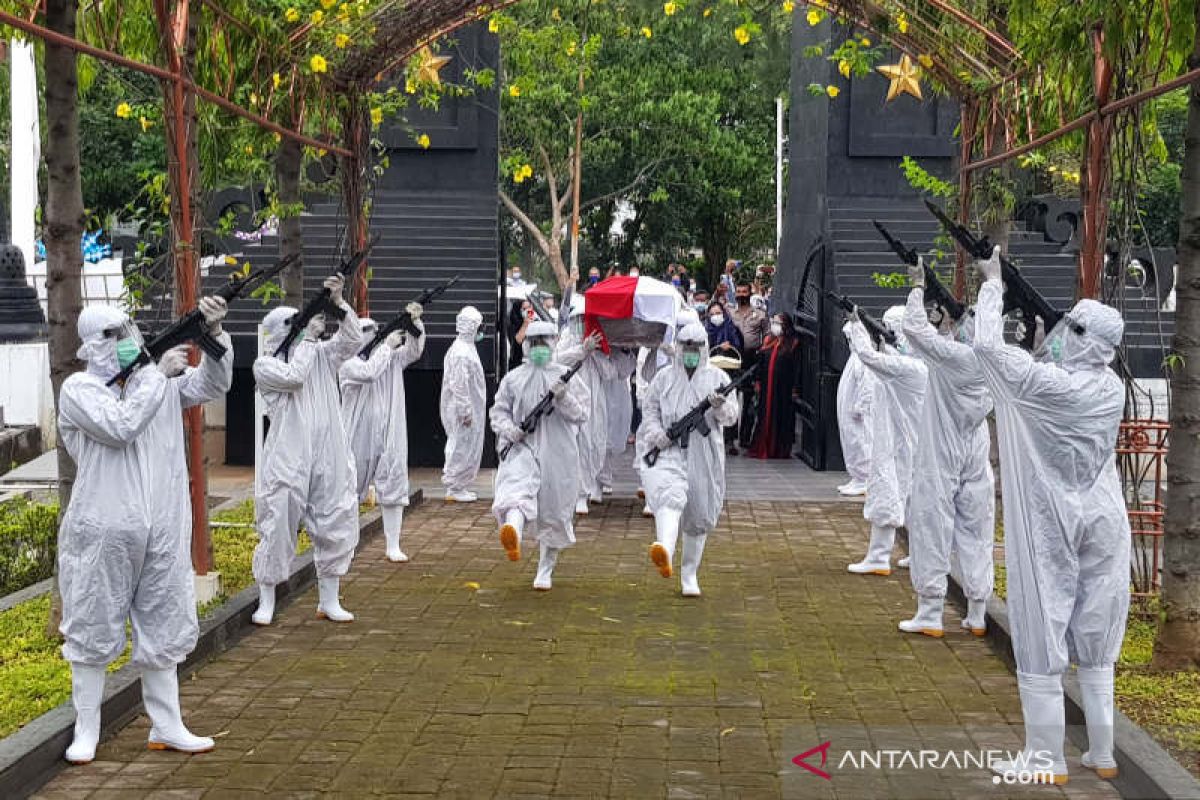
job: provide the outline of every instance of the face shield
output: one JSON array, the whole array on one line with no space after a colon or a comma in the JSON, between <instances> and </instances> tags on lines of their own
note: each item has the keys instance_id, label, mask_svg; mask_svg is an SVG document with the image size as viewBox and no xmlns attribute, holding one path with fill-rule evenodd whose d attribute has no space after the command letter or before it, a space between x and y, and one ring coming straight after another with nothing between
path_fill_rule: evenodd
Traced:
<instances>
[{"instance_id":1,"label":"face shield","mask_svg":"<svg viewBox=\"0 0 1200 800\"><path fill-rule=\"evenodd\" d=\"M117 325L107 328L103 332L105 339L115 342L115 350L119 367L124 369L134 363L142 353L144 342L144 338L139 328L132 320L127 319Z\"/></svg>"},{"instance_id":2,"label":"face shield","mask_svg":"<svg viewBox=\"0 0 1200 800\"><path fill-rule=\"evenodd\" d=\"M976 323L975 309L970 307L957 322L953 324L953 335L955 340L964 344L972 344L974 340Z\"/></svg>"},{"instance_id":3,"label":"face shield","mask_svg":"<svg viewBox=\"0 0 1200 800\"><path fill-rule=\"evenodd\" d=\"M530 362L535 368L544 368L551 362L557 338L557 330L553 323L539 321L530 324L527 329L523 347Z\"/></svg>"}]
</instances>

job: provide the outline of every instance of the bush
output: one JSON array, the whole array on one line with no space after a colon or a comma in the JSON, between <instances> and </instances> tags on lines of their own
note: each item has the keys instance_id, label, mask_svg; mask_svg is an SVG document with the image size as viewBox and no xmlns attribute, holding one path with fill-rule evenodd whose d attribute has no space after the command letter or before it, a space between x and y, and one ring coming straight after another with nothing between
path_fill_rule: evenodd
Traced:
<instances>
[{"instance_id":1,"label":"bush","mask_svg":"<svg viewBox=\"0 0 1200 800\"><path fill-rule=\"evenodd\" d=\"M0 505L0 596L17 591L51 576L53 572L56 555L58 506L38 504L24 498L18 498Z\"/></svg>"}]
</instances>

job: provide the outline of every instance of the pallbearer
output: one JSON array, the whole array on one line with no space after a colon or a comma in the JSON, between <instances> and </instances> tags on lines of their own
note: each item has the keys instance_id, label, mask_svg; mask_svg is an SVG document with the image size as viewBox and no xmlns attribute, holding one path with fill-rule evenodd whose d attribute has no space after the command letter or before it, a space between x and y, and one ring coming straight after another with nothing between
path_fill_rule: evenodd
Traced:
<instances>
[{"instance_id":1,"label":"pallbearer","mask_svg":"<svg viewBox=\"0 0 1200 800\"><path fill-rule=\"evenodd\" d=\"M567 329L557 344L555 358L558 363L567 367L583 362L576 380L586 386L590 407L587 417L579 426L578 441L580 487L576 505L576 514L585 515L589 513L589 503L600 503L602 499L600 480L606 455L609 434L606 384L615 379L616 372L611 361L603 352L599 352L599 334L585 335L584 302L578 302L571 310Z\"/></svg>"},{"instance_id":2,"label":"pallbearer","mask_svg":"<svg viewBox=\"0 0 1200 800\"><path fill-rule=\"evenodd\" d=\"M840 494L851 496L865 495L871 468L873 424L871 414L875 392L875 378L852 350L840 377L837 393L837 413L841 446L846 469L850 477L848 482L837 487ZM852 322L847 322L843 328L843 333L849 342Z\"/></svg>"},{"instance_id":3,"label":"pallbearer","mask_svg":"<svg viewBox=\"0 0 1200 800\"><path fill-rule=\"evenodd\" d=\"M558 329L552 322L532 322L526 330L524 363L507 374L499 385L491 414L491 424L503 457L495 475L493 512L501 526L500 539L510 560L519 561L521 541L529 533L539 541L540 557L534 588L543 591L552 589L552 575L560 551L574 544L573 513L580 486L578 442L579 426L586 421L591 405L586 384L576 378L563 383L569 368L552 362ZM549 396L548 411L532 422L531 412Z\"/></svg>"},{"instance_id":4,"label":"pallbearer","mask_svg":"<svg viewBox=\"0 0 1200 800\"><path fill-rule=\"evenodd\" d=\"M486 387L484 374L478 352L478 342L484 338L480 329L483 319L479 311L471 306L466 306L458 314L456 320L456 338L445 355L440 404L441 421L447 436L442 481L446 489L446 501L473 502L479 498L471 489L479 470L485 434Z\"/></svg>"}]
</instances>

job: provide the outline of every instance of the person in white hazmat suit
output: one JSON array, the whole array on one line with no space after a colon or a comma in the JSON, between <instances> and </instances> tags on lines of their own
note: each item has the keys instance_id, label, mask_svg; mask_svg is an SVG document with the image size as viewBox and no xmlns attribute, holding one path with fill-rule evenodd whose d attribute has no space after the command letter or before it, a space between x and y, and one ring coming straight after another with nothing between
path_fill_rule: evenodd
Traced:
<instances>
[{"instance_id":1,"label":"person in white hazmat suit","mask_svg":"<svg viewBox=\"0 0 1200 800\"><path fill-rule=\"evenodd\" d=\"M584 337L584 303L572 306L567 329L557 343L555 361L570 368L581 359L585 362L571 383L578 382L586 387L590 404L589 413L578 429L578 441L580 488L575 510L578 515L589 514L589 502L598 503L602 501L599 479L604 467L609 434L608 417L607 384L615 379L616 371L610 358L599 350L599 334Z\"/></svg>"},{"instance_id":2,"label":"person in white hazmat suit","mask_svg":"<svg viewBox=\"0 0 1200 800\"><path fill-rule=\"evenodd\" d=\"M490 418L499 451L511 443L512 448L500 463L495 474L493 512L500 525L500 540L510 561L520 560L522 539L531 534L539 541L539 561L533 589L544 591L551 590L553 573L560 551L575 544L573 510L579 494L578 451L578 428L585 422L592 405L585 382L578 380L583 368L565 385L561 379L569 368L552 362L557 329L554 323L539 321L529 324L523 345L526 361L505 376L498 387ZM551 412L542 416L533 432L526 434L520 427L527 416L549 393L553 395Z\"/></svg>"},{"instance_id":3,"label":"person in white hazmat suit","mask_svg":"<svg viewBox=\"0 0 1200 800\"><path fill-rule=\"evenodd\" d=\"M902 329L904 306L893 306L885 312L881 323L896 336L896 347L884 343L876 350L869 334L861 322L855 319L850 328L850 348L876 380L872 411L872 460L863 517L871 523L870 541L865 558L847 567L851 573L889 575L896 529L905 524L905 510L912 484L912 468L927 382L927 366L913 355Z\"/></svg>"},{"instance_id":4,"label":"person in white hazmat suit","mask_svg":"<svg viewBox=\"0 0 1200 800\"><path fill-rule=\"evenodd\" d=\"M651 384L643 405L643 421L640 431L647 450L657 448L661 451L654 466L643 464L642 472L648 503L655 516L656 542L650 547L650 558L664 578L671 578L674 552L679 535L683 534L683 553L681 563L681 587L683 596L701 595L697 576L708 534L718 521L725 495L725 455L723 429L739 420L740 408L736 394L722 395L717 392L731 381L723 371L708 364L707 333L698 321L687 326L678 333L672 365L658 372ZM693 430L685 446L670 440L667 430L708 397L712 406L707 413L710 430L706 437Z\"/></svg>"},{"instance_id":5,"label":"person in white hazmat suit","mask_svg":"<svg viewBox=\"0 0 1200 800\"><path fill-rule=\"evenodd\" d=\"M992 591L994 578L993 557L995 486L989 458L990 438L986 420L993 404L971 345L975 326L974 310L968 310L956 324L946 316L944 336L931 324L924 305L925 274L923 260L908 268L911 285L902 325L909 345L928 368L928 384L918 429L913 468L913 490L909 498L906 519L909 538L911 581L919 603L914 617L899 623L900 630L937 637L943 636L943 609L952 557L956 557L969 610L961 626L978 636L984 636L986 602Z\"/></svg>"},{"instance_id":6,"label":"person in white hazmat suit","mask_svg":"<svg viewBox=\"0 0 1200 800\"><path fill-rule=\"evenodd\" d=\"M287 334L289 322L298 311L284 305L271 310L262 321L265 353L254 361L253 373L271 424L263 446L263 460L256 471L255 510L259 541L252 558L252 572L259 587L259 606L252 617L254 624L269 625L274 618L275 586L288 579L295 551L299 527L303 524L313 544L319 596L318 616L337 622L353 622L354 616L339 604L340 578L348 571L359 536L355 468L346 431L339 412L338 368L356 355L362 344L360 321L342 296L343 279L336 275L324 280L333 301L346 312L335 334L329 341L318 341L324 329L323 315L316 316L283 359L272 355Z\"/></svg>"},{"instance_id":7,"label":"person in white hazmat suit","mask_svg":"<svg viewBox=\"0 0 1200 800\"><path fill-rule=\"evenodd\" d=\"M480 328L483 321L482 314L473 306L465 306L456 317L456 338L445 354L440 404L440 417L447 436L445 447L442 479L448 502L474 502L479 498L471 489L479 471L485 435L486 383L476 344L484 338Z\"/></svg>"},{"instance_id":8,"label":"person in white hazmat suit","mask_svg":"<svg viewBox=\"0 0 1200 800\"><path fill-rule=\"evenodd\" d=\"M872 443L872 427L871 412L875 389L875 379L872 373L864 367L857 355L851 351L839 381L836 400L840 440L846 469L850 476L850 481L837 487L838 493L848 496L859 496L865 494L871 467ZM851 323L847 322L842 329L844 334L849 341Z\"/></svg>"},{"instance_id":9,"label":"person in white hazmat suit","mask_svg":"<svg viewBox=\"0 0 1200 800\"><path fill-rule=\"evenodd\" d=\"M395 564L409 561L400 544L404 509L409 503L406 408L403 371L423 355L426 339L419 304L411 303L406 307L421 335L415 337L403 331L393 331L365 360L357 354L346 359L338 369L342 393L342 417L355 459L359 502L366 500L368 487L373 486L381 509L386 557ZM356 352L361 350L371 338L364 333Z\"/></svg>"},{"instance_id":10,"label":"person in white hazmat suit","mask_svg":"<svg viewBox=\"0 0 1200 800\"><path fill-rule=\"evenodd\" d=\"M611 494L613 490L615 463L627 448L633 416L633 406L630 381L637 367L637 356L634 351L623 348L613 348L609 356L614 377L603 384L606 398L608 428L605 459L599 479L602 494Z\"/></svg>"},{"instance_id":11,"label":"person in white hazmat suit","mask_svg":"<svg viewBox=\"0 0 1200 800\"><path fill-rule=\"evenodd\" d=\"M1080 300L1047 337L1044 346L1050 360L1039 364L1029 352L1004 344L999 247L990 259L976 264L985 280L978 295L974 349L994 400L1001 467L1009 612L1027 742L1020 761L1034 760L1032 767L1006 762L995 767L1050 771L1061 784L1068 776L1062 748L1065 731L1062 674L1076 661L1090 746L1081 762L1107 779L1118 775L1113 753L1113 668L1123 641L1129 600L1130 530L1115 460L1115 446L1126 397L1121 380L1109 367L1123 334L1123 320L1115 309L1089 299Z\"/></svg>"},{"instance_id":12,"label":"person in white hazmat suit","mask_svg":"<svg viewBox=\"0 0 1200 800\"><path fill-rule=\"evenodd\" d=\"M123 385L105 385L141 353L142 336L124 312L108 306L89 306L81 311L76 325L82 343L77 354L87 368L66 378L60 390L58 432L77 467L74 489L59 530L58 577L62 600L62 656L72 667L72 702L76 712L73 740L64 757L76 765L93 761L99 736L106 669L125 650L127 619L133 630L132 663L142 669L142 695L151 724L148 748L196 753L213 749L213 739L193 735L182 722L178 691L177 666L195 648L198 632L191 553L192 516L181 411L224 396L232 382L233 351L230 338L220 327L227 308L220 297L204 297L197 304L211 332L227 350L219 362L204 354L197 368L187 368L188 346L168 350L156 364L137 369Z\"/></svg>"}]
</instances>

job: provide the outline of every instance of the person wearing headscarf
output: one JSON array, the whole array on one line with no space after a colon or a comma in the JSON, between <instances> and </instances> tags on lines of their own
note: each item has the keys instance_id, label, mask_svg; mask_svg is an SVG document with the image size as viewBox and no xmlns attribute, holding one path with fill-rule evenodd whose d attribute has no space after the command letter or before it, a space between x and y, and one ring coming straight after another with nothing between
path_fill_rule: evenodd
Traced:
<instances>
[{"instance_id":1,"label":"person wearing headscarf","mask_svg":"<svg viewBox=\"0 0 1200 800\"><path fill-rule=\"evenodd\" d=\"M484 338L480 327L483 322L482 314L472 306L465 306L456 317L456 338L447 351L444 361L440 406L441 421L447 436L442 479L448 502L475 502L478 498L471 488L478 474L483 449L486 402L486 386L484 373L478 352L478 343Z\"/></svg>"},{"instance_id":2,"label":"person wearing headscarf","mask_svg":"<svg viewBox=\"0 0 1200 800\"><path fill-rule=\"evenodd\" d=\"M762 459L791 459L795 437L795 408L793 401L801 353L799 340L791 316L782 312L771 317L769 333L759 354L758 379L761 385L758 395L757 426L754 441L747 455Z\"/></svg>"}]
</instances>

